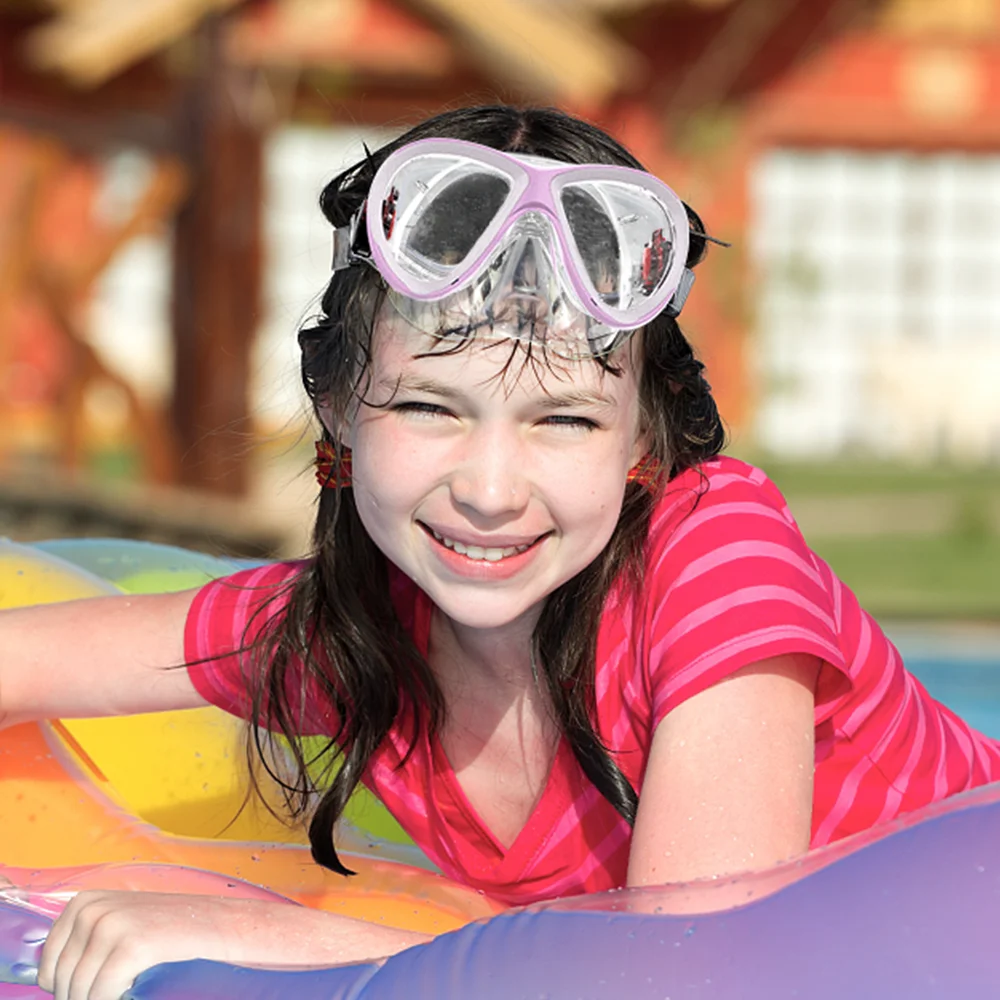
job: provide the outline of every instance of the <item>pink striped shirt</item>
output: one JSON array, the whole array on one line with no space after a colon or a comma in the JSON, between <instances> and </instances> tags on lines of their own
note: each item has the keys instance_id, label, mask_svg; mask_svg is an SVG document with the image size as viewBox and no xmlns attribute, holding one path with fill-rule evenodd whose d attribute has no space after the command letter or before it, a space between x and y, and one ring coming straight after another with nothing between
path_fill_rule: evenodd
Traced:
<instances>
[{"instance_id":1,"label":"pink striped shirt","mask_svg":"<svg viewBox=\"0 0 1000 1000\"><path fill-rule=\"evenodd\" d=\"M979 734L929 696L903 666L899 654L849 590L806 545L778 490L759 469L723 457L673 479L653 518L648 541L644 593L632 597L620 586L610 592L599 626L596 673L597 731L639 793L655 727L674 707L752 662L787 653L811 653L823 660L816 693L816 758L812 845L817 847L969 788L1000 778L1000 744ZM365 780L426 854L449 876L512 905L621 886L625 881L631 830L583 774L565 740L560 742L542 798L514 843L505 849L474 812L438 742L425 737L404 767L398 767L408 747L395 729L371 761ZM299 564L285 563L248 571L201 589L188 616L186 658L218 657L189 667L195 685L206 699L237 715L247 714L246 698L237 657L224 655L239 645L253 608L296 573ZM427 596L397 570L392 583L397 612L421 651L426 654L432 608ZM330 709L306 697L304 729L313 732L331 732Z\"/></svg>"}]
</instances>

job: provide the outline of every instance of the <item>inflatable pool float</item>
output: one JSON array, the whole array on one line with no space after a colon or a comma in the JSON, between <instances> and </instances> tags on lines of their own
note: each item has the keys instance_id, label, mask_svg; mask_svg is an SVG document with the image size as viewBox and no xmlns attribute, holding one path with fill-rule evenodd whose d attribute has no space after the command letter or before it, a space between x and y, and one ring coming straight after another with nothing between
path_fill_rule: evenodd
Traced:
<instances>
[{"instance_id":1,"label":"inflatable pool float","mask_svg":"<svg viewBox=\"0 0 1000 1000\"><path fill-rule=\"evenodd\" d=\"M208 1000L216 998L322 1000L570 998L662 1000L666 997L726 998L993 997L1000 991L1000 785L986 786L766 872L685 886L626 890L509 910L428 870L426 861L370 796L355 801L339 840L359 876L348 880L314 866L299 832L286 828L262 808L239 810L244 797L237 722L211 708L192 712L24 725L0 732L0 1000L37 1000L47 995L32 985L47 927L71 894L83 888L141 888L276 898L438 935L435 940L382 962L296 972L248 969L201 961L163 965L143 974L128 995L135 1000ZM142 542L51 542L35 548L0 541L0 607L125 591L180 590L236 568L233 563ZM719 911L719 898L739 903Z\"/></svg>"}]
</instances>

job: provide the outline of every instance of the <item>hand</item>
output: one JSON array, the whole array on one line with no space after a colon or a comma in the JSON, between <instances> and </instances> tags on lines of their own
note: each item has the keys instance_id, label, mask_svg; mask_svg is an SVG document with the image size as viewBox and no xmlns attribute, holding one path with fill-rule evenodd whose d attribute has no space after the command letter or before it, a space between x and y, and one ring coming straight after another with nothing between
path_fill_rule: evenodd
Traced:
<instances>
[{"instance_id":1,"label":"hand","mask_svg":"<svg viewBox=\"0 0 1000 1000\"><path fill-rule=\"evenodd\" d=\"M287 968L330 965L381 958L430 939L426 934L400 930L289 903L215 896L103 890L86 890L75 896L54 924L44 948L39 967L38 984L61 1000L119 1000L140 973L155 965L198 958L244 965Z\"/></svg>"},{"instance_id":2,"label":"hand","mask_svg":"<svg viewBox=\"0 0 1000 1000\"><path fill-rule=\"evenodd\" d=\"M39 967L38 984L61 1000L118 1000L140 973L156 964L200 958L233 963L287 964L288 949L282 947L283 940L297 923L296 917L303 908L289 904L208 896L139 892L92 890L76 894L55 923L44 947Z\"/></svg>"}]
</instances>

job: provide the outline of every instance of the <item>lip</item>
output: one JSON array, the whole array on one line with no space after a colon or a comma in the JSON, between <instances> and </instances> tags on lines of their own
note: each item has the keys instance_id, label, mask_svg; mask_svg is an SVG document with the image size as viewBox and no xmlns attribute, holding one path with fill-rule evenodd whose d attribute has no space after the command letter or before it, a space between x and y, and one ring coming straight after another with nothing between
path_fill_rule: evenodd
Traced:
<instances>
[{"instance_id":1,"label":"lip","mask_svg":"<svg viewBox=\"0 0 1000 1000\"><path fill-rule=\"evenodd\" d=\"M545 532L531 536L517 536L499 535L477 536L465 533L461 530L453 530L422 522L418 522L426 533L435 532L439 535L460 543L468 547L473 546L484 548L506 548L510 547L531 546L542 540L550 532Z\"/></svg>"},{"instance_id":2,"label":"lip","mask_svg":"<svg viewBox=\"0 0 1000 1000\"><path fill-rule=\"evenodd\" d=\"M507 580L521 572L537 558L550 533L545 533L535 538L524 551L494 562L484 559L472 559L449 548L435 538L428 526L421 523L433 553L451 574L472 580L491 581ZM521 541L505 544L499 544L508 536L476 540L464 541L465 536L457 538L444 532L437 532L452 540L485 548L490 547L502 548L526 543Z\"/></svg>"}]
</instances>

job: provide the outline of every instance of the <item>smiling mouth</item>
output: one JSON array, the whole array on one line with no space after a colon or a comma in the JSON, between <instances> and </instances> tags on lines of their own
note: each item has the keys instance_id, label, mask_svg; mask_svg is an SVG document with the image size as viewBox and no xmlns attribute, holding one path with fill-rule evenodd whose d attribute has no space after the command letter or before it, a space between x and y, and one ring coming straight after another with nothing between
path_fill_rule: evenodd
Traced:
<instances>
[{"instance_id":1,"label":"smiling mouth","mask_svg":"<svg viewBox=\"0 0 1000 1000\"><path fill-rule=\"evenodd\" d=\"M503 547L492 547L470 546L442 535L421 522L421 527L440 544L470 559L480 561L498 562L502 560L525 552L547 536L547 532L531 542L522 545Z\"/></svg>"}]
</instances>

